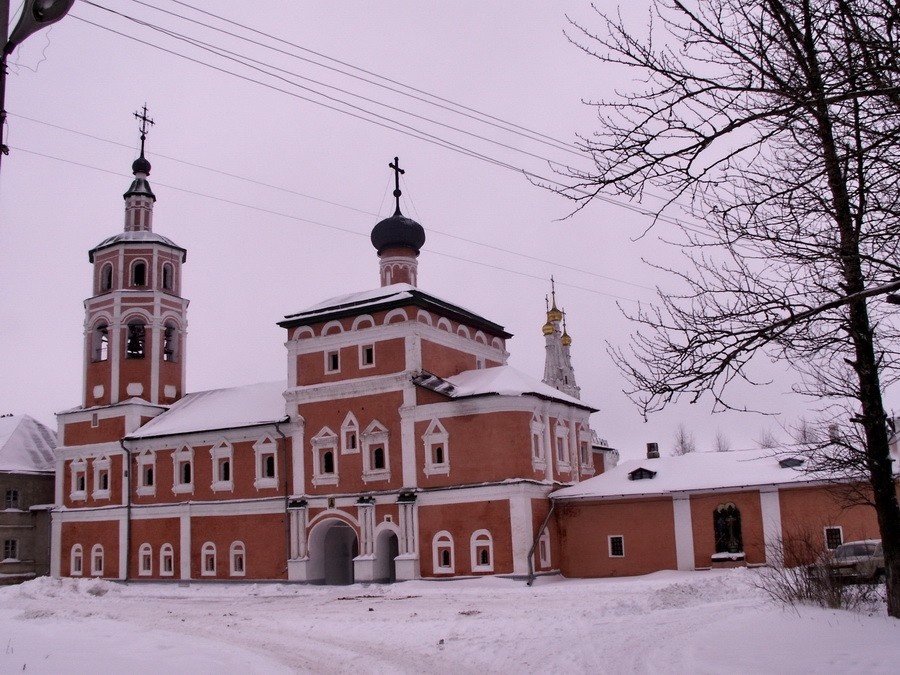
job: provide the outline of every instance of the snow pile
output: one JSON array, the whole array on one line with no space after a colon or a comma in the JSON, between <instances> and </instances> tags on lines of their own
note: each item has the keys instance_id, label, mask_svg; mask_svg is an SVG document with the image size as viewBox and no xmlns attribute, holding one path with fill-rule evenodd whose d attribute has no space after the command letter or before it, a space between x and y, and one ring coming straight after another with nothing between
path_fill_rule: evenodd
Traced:
<instances>
[{"instance_id":1,"label":"snow pile","mask_svg":"<svg viewBox=\"0 0 900 675\"><path fill-rule=\"evenodd\" d=\"M637 578L590 580L537 579L533 588L518 581L490 578L444 582L418 581L385 586L314 587L284 584L118 584L104 581L40 579L0 590L1 672L58 673L89 672L99 665L108 672L277 673L288 672L453 673L574 672L702 673L839 672L894 673L900 660L900 622L891 619L816 608L788 611L769 603L753 583L758 573L742 569L710 572L664 572Z\"/></svg>"}]
</instances>

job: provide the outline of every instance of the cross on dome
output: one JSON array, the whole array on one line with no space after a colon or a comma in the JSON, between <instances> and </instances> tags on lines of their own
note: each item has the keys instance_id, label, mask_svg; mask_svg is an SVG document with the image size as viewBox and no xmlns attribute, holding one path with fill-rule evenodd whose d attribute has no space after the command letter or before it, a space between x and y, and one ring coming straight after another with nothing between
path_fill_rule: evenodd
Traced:
<instances>
[{"instance_id":1,"label":"cross on dome","mask_svg":"<svg viewBox=\"0 0 900 675\"><path fill-rule=\"evenodd\" d=\"M402 193L399 184L399 178L401 174L405 174L405 171L399 167L399 158L395 156L393 163L389 163L389 168L393 169L395 174L395 187L393 194L396 200L395 215L399 215L401 213L400 208L400 197Z\"/></svg>"}]
</instances>

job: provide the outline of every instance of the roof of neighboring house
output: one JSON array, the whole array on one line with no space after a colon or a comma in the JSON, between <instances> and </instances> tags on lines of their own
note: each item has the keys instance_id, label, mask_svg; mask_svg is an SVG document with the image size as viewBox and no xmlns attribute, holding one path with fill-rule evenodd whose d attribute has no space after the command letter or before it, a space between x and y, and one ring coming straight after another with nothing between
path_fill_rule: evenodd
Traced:
<instances>
[{"instance_id":1,"label":"roof of neighboring house","mask_svg":"<svg viewBox=\"0 0 900 675\"><path fill-rule=\"evenodd\" d=\"M0 471L22 473L48 472L53 470L55 458L53 451L57 444L56 433L46 426L27 415L7 415L0 417Z\"/></svg>"},{"instance_id":2,"label":"roof of neighboring house","mask_svg":"<svg viewBox=\"0 0 900 675\"><path fill-rule=\"evenodd\" d=\"M287 315L278 325L287 328L317 323L357 315L412 305L475 327L493 335L505 338L513 337L503 327L471 311L428 294L409 284L399 283L367 291L334 297L312 306L298 313Z\"/></svg>"},{"instance_id":3,"label":"roof of neighboring house","mask_svg":"<svg viewBox=\"0 0 900 675\"><path fill-rule=\"evenodd\" d=\"M825 477L805 469L806 463L782 462L786 458L801 458L795 449L756 449L751 450L724 452L694 452L679 456L624 461L611 470L582 482L559 490L550 495L555 499L599 499L615 497L665 495L678 492L711 490L800 483L821 480Z\"/></svg>"},{"instance_id":4,"label":"roof of neighboring house","mask_svg":"<svg viewBox=\"0 0 900 675\"><path fill-rule=\"evenodd\" d=\"M279 381L191 393L179 400L167 410L127 436L127 440L256 426L286 421L284 393L287 382Z\"/></svg>"},{"instance_id":5,"label":"roof of neighboring house","mask_svg":"<svg viewBox=\"0 0 900 675\"><path fill-rule=\"evenodd\" d=\"M562 402L595 412L597 408L591 406L519 371L511 366L506 365L466 371L445 379L425 372L415 377L413 381L417 384L453 399L489 395L516 396L533 396Z\"/></svg>"}]
</instances>

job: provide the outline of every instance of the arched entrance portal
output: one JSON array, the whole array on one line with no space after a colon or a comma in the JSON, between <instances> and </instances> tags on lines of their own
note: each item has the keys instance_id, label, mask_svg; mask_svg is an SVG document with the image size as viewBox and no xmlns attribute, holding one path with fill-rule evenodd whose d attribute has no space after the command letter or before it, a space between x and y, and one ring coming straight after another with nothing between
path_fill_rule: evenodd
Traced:
<instances>
[{"instance_id":1,"label":"arched entrance portal","mask_svg":"<svg viewBox=\"0 0 900 675\"><path fill-rule=\"evenodd\" d=\"M385 530L377 535L376 541L375 552L376 558L374 572L374 581L382 583L392 583L396 581L395 559L399 553L399 547L397 535L392 530Z\"/></svg>"},{"instance_id":2,"label":"arched entrance portal","mask_svg":"<svg viewBox=\"0 0 900 675\"><path fill-rule=\"evenodd\" d=\"M313 583L321 583L329 585L346 585L354 583L353 560L358 554L358 541L354 528L339 519L329 519L318 524L310 533L309 548L309 581Z\"/></svg>"}]
</instances>

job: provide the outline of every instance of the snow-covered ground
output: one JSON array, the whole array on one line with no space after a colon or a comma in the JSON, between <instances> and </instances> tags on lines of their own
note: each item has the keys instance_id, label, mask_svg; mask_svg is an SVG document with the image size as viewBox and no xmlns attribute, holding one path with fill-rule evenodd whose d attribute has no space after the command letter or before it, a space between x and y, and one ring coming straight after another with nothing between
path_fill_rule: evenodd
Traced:
<instances>
[{"instance_id":1,"label":"snow-covered ground","mask_svg":"<svg viewBox=\"0 0 900 675\"><path fill-rule=\"evenodd\" d=\"M665 572L637 578L593 580L538 579L530 589L521 581L485 579L438 582L418 581L385 586L313 587L283 584L213 585L119 584L94 580L55 580L44 578L0 590L0 673L281 673L285 672L428 673L895 673L900 671L900 622L880 614L868 615L806 607L797 611L772 605L754 585L755 570L714 572Z\"/></svg>"}]
</instances>

